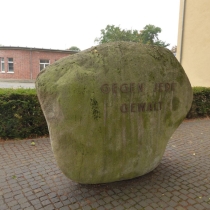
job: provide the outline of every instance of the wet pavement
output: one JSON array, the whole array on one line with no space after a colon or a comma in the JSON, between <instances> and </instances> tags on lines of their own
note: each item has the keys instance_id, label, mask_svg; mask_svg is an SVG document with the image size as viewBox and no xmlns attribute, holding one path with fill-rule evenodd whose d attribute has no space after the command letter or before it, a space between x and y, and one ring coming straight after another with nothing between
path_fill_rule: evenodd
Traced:
<instances>
[{"instance_id":1,"label":"wet pavement","mask_svg":"<svg viewBox=\"0 0 210 210\"><path fill-rule=\"evenodd\" d=\"M210 209L210 119L184 121L173 135L169 142L162 160L159 166L151 172L143 176L131 180L99 185L81 185L70 180L64 176L57 166L51 148L50 141L48 138L42 139L35 139L35 146L31 146L31 140L8 141L0 143L0 210L35 209L57 209L66 210L70 209L75 210L81 209L86 210L103 210L107 209L120 210L164 210L196 210L206 210Z\"/></svg>"}]
</instances>

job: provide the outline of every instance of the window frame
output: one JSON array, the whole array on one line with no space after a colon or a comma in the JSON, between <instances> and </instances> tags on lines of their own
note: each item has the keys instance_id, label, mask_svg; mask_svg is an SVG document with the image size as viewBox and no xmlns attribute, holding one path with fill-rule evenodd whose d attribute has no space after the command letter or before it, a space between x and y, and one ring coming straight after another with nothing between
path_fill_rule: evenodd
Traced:
<instances>
[{"instance_id":1,"label":"window frame","mask_svg":"<svg viewBox=\"0 0 210 210\"><path fill-rule=\"evenodd\" d=\"M8 64L7 73L14 73L14 62L13 58L9 57L7 58L8 60ZM12 64L12 70L9 68L11 67L10 64ZM10 60L8 59L12 59L12 61Z\"/></svg>"},{"instance_id":2,"label":"window frame","mask_svg":"<svg viewBox=\"0 0 210 210\"><path fill-rule=\"evenodd\" d=\"M46 67L50 65L50 59L40 59L39 61L40 71L41 71L46 68ZM42 65L45 67L41 68L41 66Z\"/></svg>"},{"instance_id":3,"label":"window frame","mask_svg":"<svg viewBox=\"0 0 210 210\"><path fill-rule=\"evenodd\" d=\"M0 57L1 62L0 65L0 71L1 73L5 73L5 64L4 57Z\"/></svg>"}]
</instances>

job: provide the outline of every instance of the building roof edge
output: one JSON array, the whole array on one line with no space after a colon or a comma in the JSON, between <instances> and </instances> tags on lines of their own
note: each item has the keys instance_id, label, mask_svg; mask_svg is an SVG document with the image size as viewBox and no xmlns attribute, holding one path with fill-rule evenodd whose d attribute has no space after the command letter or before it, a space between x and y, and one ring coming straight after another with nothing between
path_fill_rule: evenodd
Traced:
<instances>
[{"instance_id":1,"label":"building roof edge","mask_svg":"<svg viewBox=\"0 0 210 210\"><path fill-rule=\"evenodd\" d=\"M66 50L54 49L38 48L27 47L11 46L0 46L0 50L21 50L36 51L46 51L57 52L61 52L73 54L78 52L79 51L71 50Z\"/></svg>"}]
</instances>

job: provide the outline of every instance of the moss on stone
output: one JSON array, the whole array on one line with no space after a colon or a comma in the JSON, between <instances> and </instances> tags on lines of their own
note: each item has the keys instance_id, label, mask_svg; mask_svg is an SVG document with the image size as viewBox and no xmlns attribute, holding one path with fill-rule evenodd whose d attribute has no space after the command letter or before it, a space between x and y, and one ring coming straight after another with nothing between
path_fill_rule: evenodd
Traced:
<instances>
[{"instance_id":1,"label":"moss on stone","mask_svg":"<svg viewBox=\"0 0 210 210\"><path fill-rule=\"evenodd\" d=\"M60 168L66 176L75 181L82 183L103 183L133 178L149 172L155 168L160 162L168 140L190 108L192 97L191 86L181 66L170 51L166 49L137 43L117 42L100 45L62 59L48 67L37 77L36 86L39 99L48 124L54 155ZM138 110L138 103L152 104L151 110ZM166 83L176 83L175 90L163 91ZM100 87L106 83L109 88L109 93L104 93ZM125 92L121 91L121 87L125 83L130 91ZM161 91L154 91L156 83L161 85ZM144 91L137 91L140 83L144 84ZM127 110L124 114L121 109L122 104L126 104ZM161 102L161 107L153 104Z\"/></svg>"},{"instance_id":2,"label":"moss on stone","mask_svg":"<svg viewBox=\"0 0 210 210\"><path fill-rule=\"evenodd\" d=\"M180 101L178 97L173 97L172 103L172 107L173 111L179 110L178 109L180 104Z\"/></svg>"}]
</instances>

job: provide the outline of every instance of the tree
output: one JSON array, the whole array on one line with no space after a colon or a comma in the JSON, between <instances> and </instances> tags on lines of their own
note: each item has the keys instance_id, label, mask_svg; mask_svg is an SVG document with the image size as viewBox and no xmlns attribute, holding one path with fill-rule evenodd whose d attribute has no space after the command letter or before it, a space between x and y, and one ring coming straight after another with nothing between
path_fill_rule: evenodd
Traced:
<instances>
[{"instance_id":1,"label":"tree","mask_svg":"<svg viewBox=\"0 0 210 210\"><path fill-rule=\"evenodd\" d=\"M159 40L158 35L160 32L161 34L161 28L159 27L157 27L153 25L148 24L150 25L146 25L143 30L140 31L140 36L141 42L145 44L149 44L161 46L166 47L170 45L171 44L167 44L163 41Z\"/></svg>"},{"instance_id":2,"label":"tree","mask_svg":"<svg viewBox=\"0 0 210 210\"><path fill-rule=\"evenodd\" d=\"M162 28L156 27L153 25L146 25L143 30L142 29L139 33L138 30L126 30L119 28L121 27L116 27L113 25L107 25L106 28L101 30L101 35L100 37L95 39L95 42L97 42L100 44L110 42L119 41L123 41L140 42L146 44L151 44L166 47L170 45L158 39L158 33L160 33Z\"/></svg>"},{"instance_id":3,"label":"tree","mask_svg":"<svg viewBox=\"0 0 210 210\"><path fill-rule=\"evenodd\" d=\"M78 47L74 46L72 46L66 50L68 50L79 51L77 52L81 51Z\"/></svg>"},{"instance_id":4,"label":"tree","mask_svg":"<svg viewBox=\"0 0 210 210\"><path fill-rule=\"evenodd\" d=\"M101 30L101 35L100 37L95 39L95 42L98 42L100 44L109 42L120 41L129 41L138 42L140 41L138 31L136 30L123 30L119 28L121 27L116 27L113 25L107 25L106 28Z\"/></svg>"}]
</instances>

